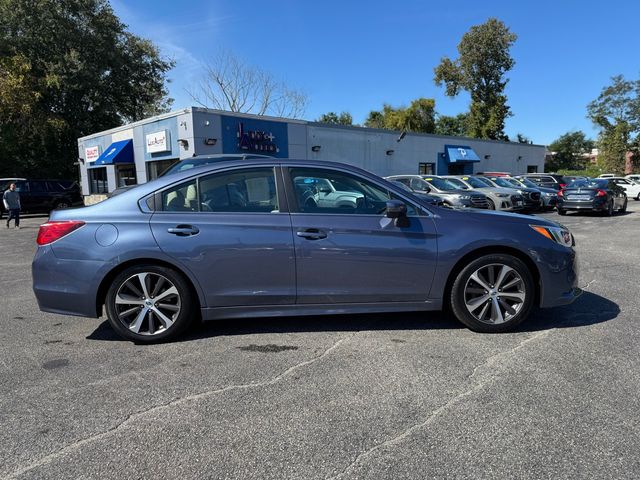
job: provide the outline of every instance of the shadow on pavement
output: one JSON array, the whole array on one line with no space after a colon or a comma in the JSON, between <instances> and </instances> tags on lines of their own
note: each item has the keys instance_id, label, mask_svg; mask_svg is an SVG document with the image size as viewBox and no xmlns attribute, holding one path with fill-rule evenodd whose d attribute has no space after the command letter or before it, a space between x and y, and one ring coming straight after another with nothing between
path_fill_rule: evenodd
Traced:
<instances>
[{"instance_id":1,"label":"shadow on pavement","mask_svg":"<svg viewBox=\"0 0 640 480\"><path fill-rule=\"evenodd\" d=\"M220 336L230 336L254 334L317 332L391 331L414 330L450 330L466 328L445 312L410 312L408 313L391 313L360 315L343 315L307 316L220 320L195 325L185 334L174 341L181 342ZM620 311L618 305L603 297L586 291L572 305L550 309L538 309L515 331L520 332L537 331L555 328L569 328L586 326L604 322L616 318ZM105 320L86 338L90 340L109 341L123 341L111 328Z\"/></svg>"}]
</instances>

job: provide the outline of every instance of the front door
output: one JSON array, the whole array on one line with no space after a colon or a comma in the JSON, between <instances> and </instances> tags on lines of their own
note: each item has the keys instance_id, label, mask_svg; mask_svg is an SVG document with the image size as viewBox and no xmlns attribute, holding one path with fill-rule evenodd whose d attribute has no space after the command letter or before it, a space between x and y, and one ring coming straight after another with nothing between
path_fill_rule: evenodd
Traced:
<instances>
[{"instance_id":1,"label":"front door","mask_svg":"<svg viewBox=\"0 0 640 480\"><path fill-rule=\"evenodd\" d=\"M244 167L211 174L192 179L163 191L159 200L160 205L150 222L153 234L163 252L171 256L195 277L205 293L207 308L250 305L279 305L295 303L295 269L294 248L289 214L280 212L280 194L276 186L274 167Z\"/></svg>"},{"instance_id":2,"label":"front door","mask_svg":"<svg viewBox=\"0 0 640 480\"><path fill-rule=\"evenodd\" d=\"M436 263L437 247L435 226L432 218L418 208L408 205L410 222L409 227L398 227L384 213L387 201L395 196L387 189L366 178L337 170L308 167L291 167L285 171L285 181L289 182L291 196L296 197L290 202L297 268L298 304L404 302L425 301L428 297ZM331 189L333 203L328 202L323 190Z\"/></svg>"}]
</instances>

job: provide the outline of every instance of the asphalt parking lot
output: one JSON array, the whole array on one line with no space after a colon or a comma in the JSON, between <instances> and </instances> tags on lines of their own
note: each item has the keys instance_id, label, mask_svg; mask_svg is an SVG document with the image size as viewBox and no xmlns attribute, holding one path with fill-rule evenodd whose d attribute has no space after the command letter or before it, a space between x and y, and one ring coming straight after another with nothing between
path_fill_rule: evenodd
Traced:
<instances>
[{"instance_id":1,"label":"asphalt parking lot","mask_svg":"<svg viewBox=\"0 0 640 480\"><path fill-rule=\"evenodd\" d=\"M514 334L478 335L439 314L407 314L246 320L212 323L198 327L179 342L142 347L116 338L105 321L40 313L31 290L30 268L38 226L46 217L24 218L22 230L0 228L0 478L81 478L396 479L451 478L640 478L640 335L638 325L640 310L640 202L630 202L628 214L605 218L599 216L543 214L568 226L576 237L583 294L573 305L538 312Z\"/></svg>"}]
</instances>

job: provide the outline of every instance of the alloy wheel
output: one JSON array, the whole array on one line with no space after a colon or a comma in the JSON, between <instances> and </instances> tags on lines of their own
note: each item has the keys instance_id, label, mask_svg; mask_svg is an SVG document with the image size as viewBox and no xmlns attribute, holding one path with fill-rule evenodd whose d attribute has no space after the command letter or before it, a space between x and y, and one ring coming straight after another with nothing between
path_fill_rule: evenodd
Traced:
<instances>
[{"instance_id":1,"label":"alloy wheel","mask_svg":"<svg viewBox=\"0 0 640 480\"><path fill-rule=\"evenodd\" d=\"M133 333L141 335L157 335L170 329L179 316L181 309L181 298L177 288L167 277L153 272L142 272L127 278L120 286L115 296L115 311L118 319L123 326Z\"/></svg>"},{"instance_id":2,"label":"alloy wheel","mask_svg":"<svg viewBox=\"0 0 640 480\"><path fill-rule=\"evenodd\" d=\"M502 324L516 316L523 306L527 295L525 284L521 275L513 268L503 264L495 263L483 266L474 272L468 279L464 288L464 302L469 313L478 321L489 324Z\"/></svg>"}]
</instances>

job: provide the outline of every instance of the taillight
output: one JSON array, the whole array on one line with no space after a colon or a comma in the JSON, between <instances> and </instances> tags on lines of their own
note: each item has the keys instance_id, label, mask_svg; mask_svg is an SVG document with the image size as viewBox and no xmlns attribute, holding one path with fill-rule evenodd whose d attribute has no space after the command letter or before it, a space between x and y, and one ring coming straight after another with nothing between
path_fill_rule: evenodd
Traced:
<instances>
[{"instance_id":1,"label":"taillight","mask_svg":"<svg viewBox=\"0 0 640 480\"><path fill-rule=\"evenodd\" d=\"M82 221L50 221L40 226L37 238L37 244L41 246L49 244L56 241L77 229L83 226L86 223Z\"/></svg>"},{"instance_id":2,"label":"taillight","mask_svg":"<svg viewBox=\"0 0 640 480\"><path fill-rule=\"evenodd\" d=\"M597 190L596 196L598 197L602 197L607 195L607 192L603 190Z\"/></svg>"},{"instance_id":3,"label":"taillight","mask_svg":"<svg viewBox=\"0 0 640 480\"><path fill-rule=\"evenodd\" d=\"M564 197L564 192L562 189L558 191L557 196L560 197Z\"/></svg>"}]
</instances>

